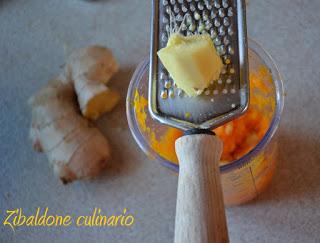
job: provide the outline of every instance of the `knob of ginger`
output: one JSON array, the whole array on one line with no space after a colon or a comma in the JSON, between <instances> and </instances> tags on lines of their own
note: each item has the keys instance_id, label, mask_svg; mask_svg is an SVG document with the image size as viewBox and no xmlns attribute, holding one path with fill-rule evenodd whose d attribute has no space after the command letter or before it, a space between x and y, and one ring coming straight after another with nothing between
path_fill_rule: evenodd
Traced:
<instances>
[{"instance_id":1,"label":"knob of ginger","mask_svg":"<svg viewBox=\"0 0 320 243\"><path fill-rule=\"evenodd\" d=\"M71 54L67 63L64 75L64 79L68 82L73 83L73 85L77 94L79 104L82 115L88 119L95 120L103 114L112 110L119 101L120 95L106 86L112 76L118 72L119 66L111 51L107 48L95 45L80 49Z\"/></svg>"},{"instance_id":2,"label":"knob of ginger","mask_svg":"<svg viewBox=\"0 0 320 243\"><path fill-rule=\"evenodd\" d=\"M172 77L177 87L183 90L187 95L192 97L201 94L205 88L209 86L210 82L219 78L223 65L222 61L216 50L212 40L208 34L198 34L190 36L185 36L175 33L170 36L167 46L158 51L158 55L162 63Z\"/></svg>"},{"instance_id":3,"label":"knob of ginger","mask_svg":"<svg viewBox=\"0 0 320 243\"><path fill-rule=\"evenodd\" d=\"M65 184L73 181L77 179L87 178L91 178L97 175L105 168L110 157L110 149L109 144L105 136L90 122L86 118L94 120L106 111L110 111L117 103L119 99L119 94L111 90L105 85L118 70L118 65L110 50L106 48L98 46L91 46L78 50L71 55L65 69L64 73L50 82L29 99L28 103L31 108L32 114L32 119L30 133L30 138L33 144L35 150L46 153L48 159L53 168L55 173L61 180Z\"/></svg>"}]
</instances>

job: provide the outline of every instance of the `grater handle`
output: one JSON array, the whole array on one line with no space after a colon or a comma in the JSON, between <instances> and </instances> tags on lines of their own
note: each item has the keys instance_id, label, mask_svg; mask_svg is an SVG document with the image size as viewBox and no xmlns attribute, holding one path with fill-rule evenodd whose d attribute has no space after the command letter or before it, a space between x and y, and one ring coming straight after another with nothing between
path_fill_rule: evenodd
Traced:
<instances>
[{"instance_id":1,"label":"grater handle","mask_svg":"<svg viewBox=\"0 0 320 243\"><path fill-rule=\"evenodd\" d=\"M187 135L182 137L177 140L175 145L180 167L179 172L175 225L175 243L184 243L188 242L197 243L222 243L229 242L228 235L223 197L220 178L219 162L222 151L222 142L218 137L206 134L197 134L193 135Z\"/></svg>"}]
</instances>

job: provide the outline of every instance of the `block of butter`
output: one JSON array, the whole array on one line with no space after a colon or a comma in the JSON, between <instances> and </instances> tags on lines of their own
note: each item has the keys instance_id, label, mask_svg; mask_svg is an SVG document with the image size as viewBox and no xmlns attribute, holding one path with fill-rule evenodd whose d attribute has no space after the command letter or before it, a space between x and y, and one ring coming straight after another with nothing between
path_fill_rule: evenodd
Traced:
<instances>
[{"instance_id":1,"label":"block of butter","mask_svg":"<svg viewBox=\"0 0 320 243\"><path fill-rule=\"evenodd\" d=\"M159 50L157 54L165 68L167 69L178 88L182 89L188 96L196 96L201 94L203 90L209 86L210 82L219 78L223 64L219 55L218 55L212 40L208 34L185 36L175 33L170 36L166 47Z\"/></svg>"}]
</instances>

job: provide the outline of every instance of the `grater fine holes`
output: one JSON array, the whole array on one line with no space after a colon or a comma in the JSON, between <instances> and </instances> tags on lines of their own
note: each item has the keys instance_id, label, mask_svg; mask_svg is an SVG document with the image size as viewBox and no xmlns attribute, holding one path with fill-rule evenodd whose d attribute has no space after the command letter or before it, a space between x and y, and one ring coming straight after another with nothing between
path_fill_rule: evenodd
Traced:
<instances>
[{"instance_id":1,"label":"grater fine holes","mask_svg":"<svg viewBox=\"0 0 320 243\"><path fill-rule=\"evenodd\" d=\"M167 99L168 97L168 91L169 90L165 89L161 91L160 95L162 99Z\"/></svg>"},{"instance_id":2,"label":"grater fine holes","mask_svg":"<svg viewBox=\"0 0 320 243\"><path fill-rule=\"evenodd\" d=\"M165 12L163 16L160 16L162 27L165 31L160 34L161 45L165 46L171 34L178 33L188 36L195 34L201 34L208 33L213 41L218 54L221 56L224 66L221 72L221 79L216 80L218 85L222 88L222 83L232 84L233 76L236 72L233 67L230 66L233 59L234 51L232 40L234 34L232 22L233 8L228 0L160 0L163 4ZM183 91L173 86L173 81L166 76L164 71L166 71L164 67L160 65L159 79L163 81L160 87L163 92L162 96L166 99L176 96L178 97L182 97ZM227 92L222 89L220 91L216 90L204 90L203 95L209 93L215 95L219 92L223 93ZM227 91L231 94L237 90L234 88ZM209 83L214 86L214 79ZM225 77L228 73L229 77Z\"/></svg>"}]
</instances>

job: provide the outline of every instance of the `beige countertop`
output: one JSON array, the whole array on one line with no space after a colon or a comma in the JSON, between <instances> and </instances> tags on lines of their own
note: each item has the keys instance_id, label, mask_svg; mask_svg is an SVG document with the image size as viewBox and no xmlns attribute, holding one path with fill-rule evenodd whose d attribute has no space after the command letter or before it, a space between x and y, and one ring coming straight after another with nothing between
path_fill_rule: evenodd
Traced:
<instances>
[{"instance_id":1,"label":"beige countertop","mask_svg":"<svg viewBox=\"0 0 320 243\"><path fill-rule=\"evenodd\" d=\"M150 1L132 0L102 0L98 1L64 0L47 1L39 0L20 1L16 0L2 0L0 4L0 92L0 207L1 213L0 242L173 242L177 178L172 172L146 157L134 141L128 128L125 113L125 95L131 75L139 62L148 56L149 38ZM282 0L251 0L247 11L249 36L262 44L275 60L283 76L287 95L282 121L279 131L280 153L276 175L270 187L257 200L244 206L229 208L227 214L231 242L320 242L320 81L320 59L319 54L320 32L320 1ZM112 82L114 87L120 91L122 96L121 103L112 114L104 117L97 123L111 142L114 154L111 167L99 178L91 182L80 181L63 187L54 176L44 155L39 155L32 151L28 138L30 115L26 102L30 95L60 71L66 57L73 49L95 43L102 44L112 48L121 65L121 69ZM130 228L74 227L20 227L14 232L2 224L7 209L22 208L27 215L35 211L37 207L48 207L51 213L89 215L95 206L110 214L121 213L124 207L135 216L134 226Z\"/></svg>"}]
</instances>

